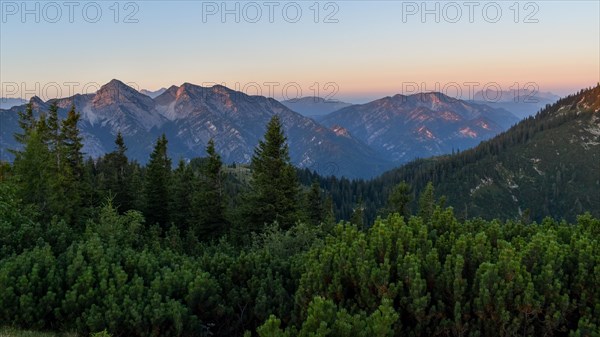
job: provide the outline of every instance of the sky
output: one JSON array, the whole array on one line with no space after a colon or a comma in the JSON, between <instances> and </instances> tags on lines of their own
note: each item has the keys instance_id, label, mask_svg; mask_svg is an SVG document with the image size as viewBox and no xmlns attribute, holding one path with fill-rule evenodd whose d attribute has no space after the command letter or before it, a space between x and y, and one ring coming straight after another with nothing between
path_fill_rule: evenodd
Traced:
<instances>
[{"instance_id":1,"label":"sky","mask_svg":"<svg viewBox=\"0 0 600 337\"><path fill-rule=\"evenodd\" d=\"M137 89L157 89L187 82L207 86L217 83L248 93L286 99L302 96L317 96L357 103L391 95L430 91L440 91L455 97L468 99L473 92L484 89L532 89L565 95L600 82L600 1L336 1L260 1L250 2L228 1L59 1L53 2L0 0L0 97L29 97L36 95L46 99L96 91L99 86L115 78L127 83Z\"/></svg>"}]
</instances>

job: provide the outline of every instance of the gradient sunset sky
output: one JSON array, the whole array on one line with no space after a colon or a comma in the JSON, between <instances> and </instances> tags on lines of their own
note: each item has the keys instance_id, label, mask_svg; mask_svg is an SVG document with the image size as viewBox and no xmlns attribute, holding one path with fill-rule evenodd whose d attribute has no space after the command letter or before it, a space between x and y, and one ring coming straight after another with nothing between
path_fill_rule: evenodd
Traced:
<instances>
[{"instance_id":1,"label":"gradient sunset sky","mask_svg":"<svg viewBox=\"0 0 600 337\"><path fill-rule=\"evenodd\" d=\"M310 1L280 2L227 2L228 9L239 8L239 23L233 13L222 18L222 2L190 1L155 1L119 2L117 11L113 1L92 3L78 1L71 16L64 2L55 2L63 13L43 2L24 2L2 0L0 17L0 96L31 98L34 91L45 99L56 97L60 86L61 96L67 96L70 85L76 92L96 90L96 86L117 78L139 89L156 89L186 82L197 84L219 83L248 93L283 98L295 98L299 87L303 96L314 95L318 83L319 95L352 102L359 102L413 90L412 84L417 83L421 92L445 88L455 94L460 86L464 99L470 86L480 89L486 84L497 83L504 91L533 82L542 90L564 95L600 82L600 1L512 1L476 2L473 8L460 1L450 5L446 2L424 2L392 1L340 1L331 3ZM434 10L423 19L421 14L424 9ZM103 11L100 17L94 12L99 8ZM258 18L256 8L260 8L262 15ZM299 7L302 15L295 15ZM31 12L23 16L25 8Z\"/></svg>"}]
</instances>

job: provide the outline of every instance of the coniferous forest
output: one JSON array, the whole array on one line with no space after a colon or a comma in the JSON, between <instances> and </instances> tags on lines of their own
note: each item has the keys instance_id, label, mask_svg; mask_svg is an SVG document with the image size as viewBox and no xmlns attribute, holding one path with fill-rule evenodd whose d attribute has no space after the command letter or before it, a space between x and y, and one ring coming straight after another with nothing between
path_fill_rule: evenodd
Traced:
<instances>
[{"instance_id":1,"label":"coniferous forest","mask_svg":"<svg viewBox=\"0 0 600 337\"><path fill-rule=\"evenodd\" d=\"M74 332L83 336L104 331L113 336L567 336L600 336L600 220L585 212L566 222L555 217L487 219L468 216L449 206L453 202L436 191L436 179L387 183L385 200L373 200L369 195L328 189L326 179L293 168L280 119L274 116L249 165L224 165L212 142L191 162L168 156L168 138L159 136L146 166L128 159L124 138L117 134L113 151L100 159L85 159L78 127L79 114L74 107L62 121L55 104L45 113L35 117L31 105L20 116L21 132L14 137L22 146L14 152L14 162L0 164L0 325L41 331ZM523 141L506 137L484 144L488 152L499 151L506 143ZM532 137L536 130L533 118L520 125L523 137ZM459 159L469 161L482 154L476 151L463 154ZM453 162L441 162L436 168Z\"/></svg>"}]
</instances>

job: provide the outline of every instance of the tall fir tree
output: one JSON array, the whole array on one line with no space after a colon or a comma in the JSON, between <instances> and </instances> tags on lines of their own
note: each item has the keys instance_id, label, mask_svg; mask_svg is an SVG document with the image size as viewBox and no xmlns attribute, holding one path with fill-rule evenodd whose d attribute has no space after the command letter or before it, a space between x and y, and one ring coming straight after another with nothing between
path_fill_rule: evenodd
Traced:
<instances>
[{"instance_id":1,"label":"tall fir tree","mask_svg":"<svg viewBox=\"0 0 600 337\"><path fill-rule=\"evenodd\" d=\"M317 180L313 180L313 182L308 192L305 196L306 200L306 213L307 219L311 224L318 225L324 220L324 210L323 203L321 195L321 191L319 183Z\"/></svg>"},{"instance_id":2,"label":"tall fir tree","mask_svg":"<svg viewBox=\"0 0 600 337\"><path fill-rule=\"evenodd\" d=\"M82 150L83 146L78 127L80 116L75 110L74 106L71 107L65 119L61 122L58 118L58 109L55 101L50 107L48 118L48 139L49 149L53 159L51 165L53 172L53 178L51 182L52 187L50 197L50 203L54 214L58 215L72 225L78 222L81 215L82 197L83 159L83 155Z\"/></svg>"},{"instance_id":3,"label":"tall fir tree","mask_svg":"<svg viewBox=\"0 0 600 337\"><path fill-rule=\"evenodd\" d=\"M49 182L48 204L51 211L45 214L57 216L68 221L71 221L71 214L65 214L71 212L70 198L67 194L71 180L71 172L61 159L65 152L61 145L62 145L60 124L57 101L53 101L50 106L44 120L39 123L38 131L42 139L46 145L50 154L50 159L47 164L51 174L51 178Z\"/></svg>"},{"instance_id":4,"label":"tall fir tree","mask_svg":"<svg viewBox=\"0 0 600 337\"><path fill-rule=\"evenodd\" d=\"M192 203L194 190L194 186L196 186L194 173L191 167L182 159L180 159L177 167L173 172L172 176L171 205L170 211L171 221L178 229L182 233L188 230L193 217L192 212Z\"/></svg>"},{"instance_id":5,"label":"tall fir tree","mask_svg":"<svg viewBox=\"0 0 600 337\"><path fill-rule=\"evenodd\" d=\"M208 157L201 167L201 173L200 182L197 191L194 195L194 210L195 232L201 240L208 240L215 239L228 231L228 222L225 215L225 210L226 200L224 190L224 179L223 164L221 160L220 155L216 152L214 140L210 139L207 145L206 150Z\"/></svg>"},{"instance_id":6,"label":"tall fir tree","mask_svg":"<svg viewBox=\"0 0 600 337\"><path fill-rule=\"evenodd\" d=\"M126 154L127 149L121 132L118 132L115 141L115 149L104 157L105 166L105 184L104 188L109 191L112 198L113 205L117 208L120 213L123 213L134 208L134 203L133 201L135 197L131 187L131 170L128 158Z\"/></svg>"},{"instance_id":7,"label":"tall fir tree","mask_svg":"<svg viewBox=\"0 0 600 337\"><path fill-rule=\"evenodd\" d=\"M60 122L58 114L58 108L57 101L54 101L49 107L47 119L46 123L47 127L47 132L44 134L49 147L49 149L53 156L53 162L52 164L55 170L59 171L62 165L61 160L62 151L61 144L62 143L61 134Z\"/></svg>"},{"instance_id":8,"label":"tall fir tree","mask_svg":"<svg viewBox=\"0 0 600 337\"><path fill-rule=\"evenodd\" d=\"M432 182L428 182L425 188L421 193L419 199L419 208L418 215L423 218L426 222L430 220L433 214L435 207L436 202L435 197L435 193L434 188Z\"/></svg>"},{"instance_id":9,"label":"tall fir tree","mask_svg":"<svg viewBox=\"0 0 600 337\"><path fill-rule=\"evenodd\" d=\"M51 160L51 155L39 131L35 129L27 131L27 137L23 138L24 144L24 148L20 151L16 153L13 166L14 170L14 178L18 187L16 196L26 204L33 205L40 215L49 215L49 204L48 195L50 191L50 184L51 172L47 163Z\"/></svg>"},{"instance_id":10,"label":"tall fir tree","mask_svg":"<svg viewBox=\"0 0 600 337\"><path fill-rule=\"evenodd\" d=\"M36 120L33 114L33 105L31 102L26 105L26 112L18 111L19 119L18 123L23 133L14 133L15 140L23 146L26 144L28 136L35 129L36 125Z\"/></svg>"},{"instance_id":11,"label":"tall fir tree","mask_svg":"<svg viewBox=\"0 0 600 337\"><path fill-rule=\"evenodd\" d=\"M171 176L171 160L168 156L167 151L167 140L164 134L158 138L148 164L147 169L145 183L145 214L148 225L159 224L165 233L168 228L170 219L169 212L169 208Z\"/></svg>"},{"instance_id":12,"label":"tall fir tree","mask_svg":"<svg viewBox=\"0 0 600 337\"><path fill-rule=\"evenodd\" d=\"M39 136L46 146L48 145L49 134L49 130L47 120L46 114L43 112L41 112L38 119L35 123L35 129Z\"/></svg>"},{"instance_id":13,"label":"tall fir tree","mask_svg":"<svg viewBox=\"0 0 600 337\"><path fill-rule=\"evenodd\" d=\"M133 197L131 189L129 163L126 153L127 149L121 132L119 131L115 140L116 149L115 149L113 158L114 162L113 164L116 172L116 181L115 192L116 190L115 201L118 203L119 211L124 212L133 208L132 201Z\"/></svg>"},{"instance_id":14,"label":"tall fir tree","mask_svg":"<svg viewBox=\"0 0 600 337\"><path fill-rule=\"evenodd\" d=\"M323 211L324 211L323 216L323 223L324 221L326 231L330 231L335 226L336 222L335 211L335 207L333 199L333 198L330 193L326 198L324 202Z\"/></svg>"},{"instance_id":15,"label":"tall fir tree","mask_svg":"<svg viewBox=\"0 0 600 337\"><path fill-rule=\"evenodd\" d=\"M365 208L364 203L362 199L362 197L359 197L358 201L357 201L352 213L350 220L350 222L354 224L360 229L366 228L365 227L364 210Z\"/></svg>"},{"instance_id":16,"label":"tall fir tree","mask_svg":"<svg viewBox=\"0 0 600 337\"><path fill-rule=\"evenodd\" d=\"M73 105L68 112L66 118L62 122L60 135L59 137L61 145L63 148L64 164L69 167L74 179L77 180L81 179L83 174L83 155L82 151L83 147L82 138L79 132L78 125L80 118L80 114L75 111L75 106Z\"/></svg>"},{"instance_id":17,"label":"tall fir tree","mask_svg":"<svg viewBox=\"0 0 600 337\"><path fill-rule=\"evenodd\" d=\"M298 214L299 186L295 170L290 161L288 145L280 118L275 114L268 124L264 139L259 142L252 159L252 175L250 185L250 191L246 198L242 222L248 225L247 231L255 232L261 232L264 225L277 221L282 228L290 228L296 220Z\"/></svg>"},{"instance_id":18,"label":"tall fir tree","mask_svg":"<svg viewBox=\"0 0 600 337\"><path fill-rule=\"evenodd\" d=\"M393 187L388 199L388 204L386 209L386 213L398 213L406 218L407 220L410 215L410 203L412 202L411 189L409 185L403 181L402 182Z\"/></svg>"}]
</instances>

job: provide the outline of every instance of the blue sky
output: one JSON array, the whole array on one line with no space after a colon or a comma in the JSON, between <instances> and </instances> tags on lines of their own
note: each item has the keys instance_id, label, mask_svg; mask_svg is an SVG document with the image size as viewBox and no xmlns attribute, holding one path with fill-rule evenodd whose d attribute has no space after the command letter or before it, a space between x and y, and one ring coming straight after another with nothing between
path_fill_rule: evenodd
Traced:
<instances>
[{"instance_id":1,"label":"blue sky","mask_svg":"<svg viewBox=\"0 0 600 337\"><path fill-rule=\"evenodd\" d=\"M258 1L254 2L216 1L122 1L73 2L26 2L1 0L0 5L0 95L29 97L35 92L43 98L94 89L116 77L138 88L155 89L188 82L198 84L222 83L232 88L278 98L290 98L315 94L355 102L401 93L412 93L416 84L419 91L446 90L466 97L471 89L536 87L540 90L566 94L600 81L600 1L527 1L467 2L415 1ZM233 10L233 14L221 15L224 9ZM257 7L263 16L257 17Z\"/></svg>"}]
</instances>

